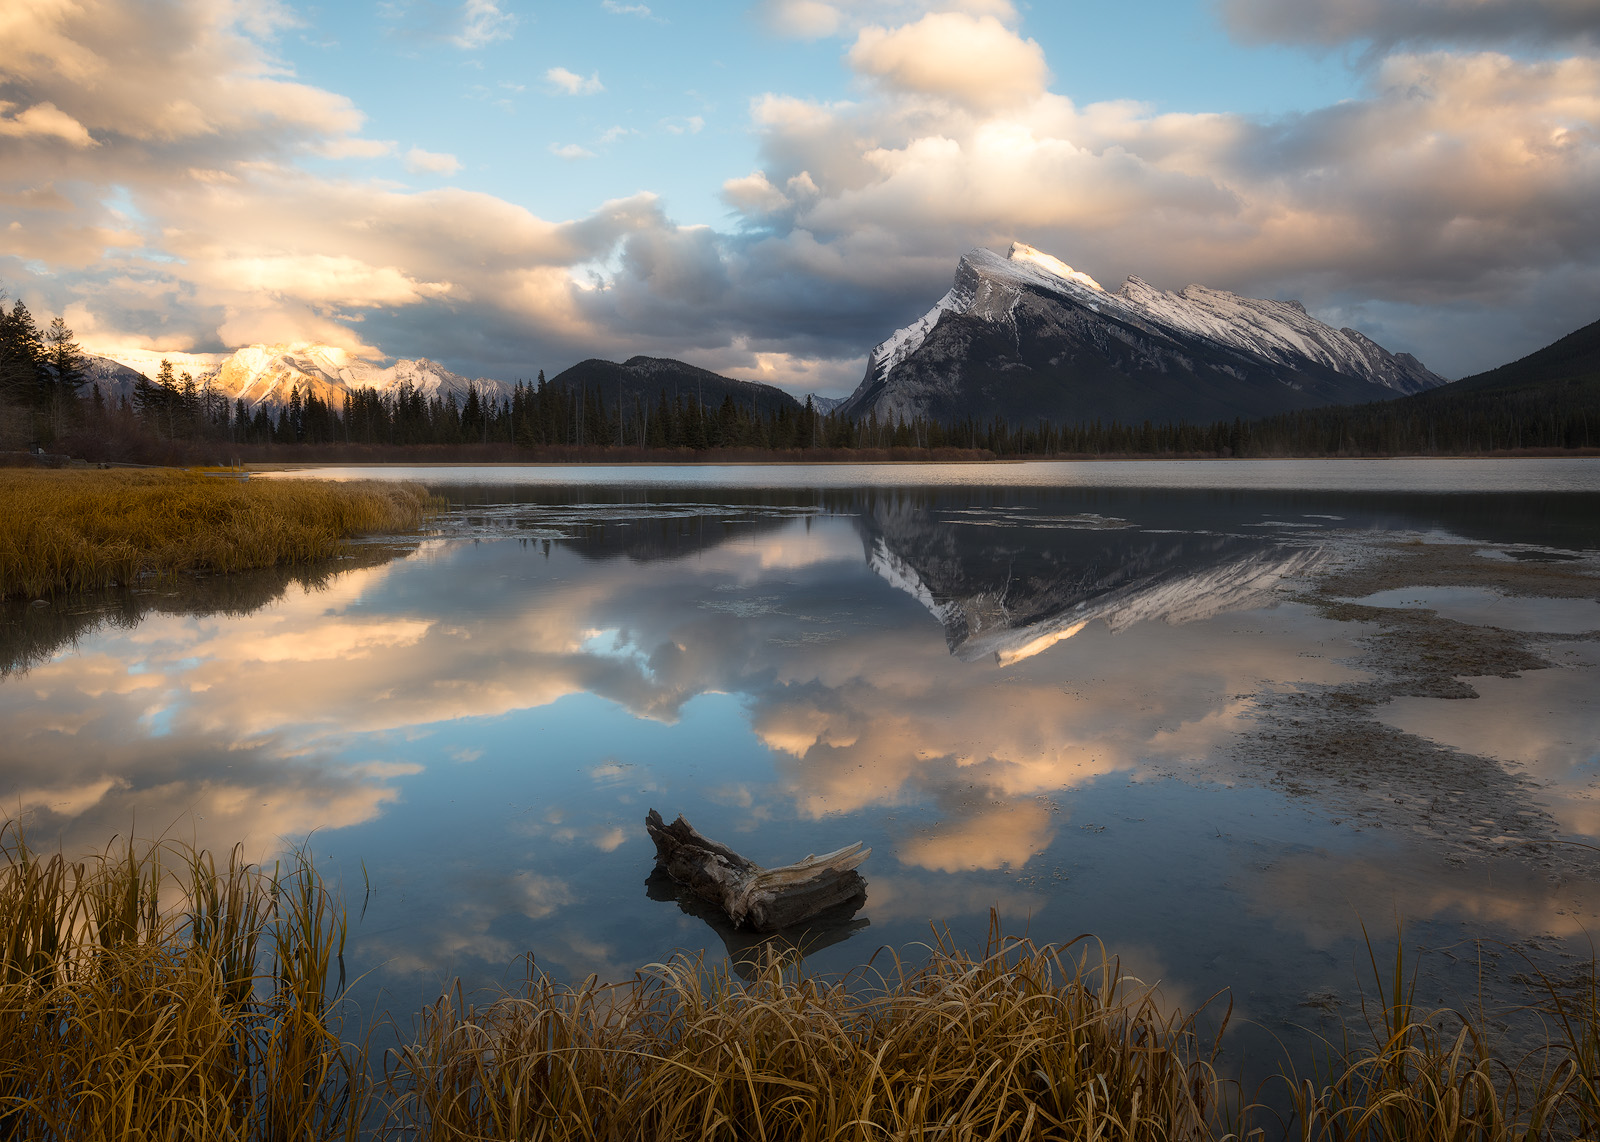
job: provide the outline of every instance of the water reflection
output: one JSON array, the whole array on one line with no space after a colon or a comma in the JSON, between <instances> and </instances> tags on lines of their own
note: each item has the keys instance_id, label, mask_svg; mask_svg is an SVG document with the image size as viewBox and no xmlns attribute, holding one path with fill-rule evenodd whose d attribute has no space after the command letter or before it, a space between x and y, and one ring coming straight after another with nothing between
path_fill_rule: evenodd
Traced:
<instances>
[{"instance_id":1,"label":"water reflection","mask_svg":"<svg viewBox=\"0 0 1600 1142\"><path fill-rule=\"evenodd\" d=\"M350 954L375 966L371 982L410 995L456 973L491 979L522 952L559 974L621 976L680 947L707 948L747 966L758 948L655 886L637 890L653 859L640 822L648 803L689 818L764 865L862 840L874 848L867 908L778 943L831 969L859 963L877 946L929 938L930 921L981 945L991 907L1045 940L1097 931L1180 994L1200 997L1245 978L1273 981L1241 1004L1259 1013L1299 1003L1294 987L1349 981L1349 965L1326 952L1400 900L1417 914L1455 924L1485 879L1248 781L1221 761L1267 691L1349 682L1356 627L1286 599L1280 587L1317 570L1337 529L1440 526L1439 501L1279 494L963 489L878 490L507 494L479 488L434 536L397 558L376 550L325 576L219 580L67 610L9 611L4 629L0 799L39 835L93 847L135 822L146 833L178 821L217 848L244 837L257 858L305 835L354 882L363 864L373 889ZM1523 931L1561 907L1585 916L1600 900L1571 903L1558 887L1501 876L1511 895L1482 916ZM1486 504L1476 541L1540 542L1526 514ZM1594 741L1592 711L1559 686L1539 694L1564 710L1561 741ZM1588 787L1584 759L1571 754L1548 778ZM1381 872L1400 859L1414 872L1403 895ZM1449 721L1421 706L1393 713L1416 723Z\"/></svg>"}]
</instances>

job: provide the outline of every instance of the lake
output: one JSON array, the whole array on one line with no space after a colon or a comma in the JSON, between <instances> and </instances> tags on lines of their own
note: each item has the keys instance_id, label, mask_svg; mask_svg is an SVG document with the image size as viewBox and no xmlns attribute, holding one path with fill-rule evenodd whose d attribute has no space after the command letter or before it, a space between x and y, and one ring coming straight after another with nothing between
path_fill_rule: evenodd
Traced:
<instances>
[{"instance_id":1,"label":"lake","mask_svg":"<svg viewBox=\"0 0 1600 1142\"><path fill-rule=\"evenodd\" d=\"M424 537L363 543L335 567L170 583L116 597L9 608L0 645L1 797L34 841L97 849L112 835L168 833L263 860L303 842L341 885L353 921L346 958L363 999L409 1014L457 975L471 987L518 980L523 954L560 979L621 978L681 950L745 964L758 946L655 876L643 817L655 807L767 866L865 841L866 906L779 941L815 972L843 972L941 933L981 950L994 909L1006 931L1055 942L1091 933L1170 1003L1188 1009L1227 989L1239 1055L1261 1068L1274 1043L1355 1015L1370 974L1363 926L1383 948L1402 924L1428 1001L1515 1003L1519 972L1587 959L1600 905L1589 844L1600 843L1600 461L1422 461L327 470L291 476L418 479L453 503Z\"/></svg>"}]
</instances>

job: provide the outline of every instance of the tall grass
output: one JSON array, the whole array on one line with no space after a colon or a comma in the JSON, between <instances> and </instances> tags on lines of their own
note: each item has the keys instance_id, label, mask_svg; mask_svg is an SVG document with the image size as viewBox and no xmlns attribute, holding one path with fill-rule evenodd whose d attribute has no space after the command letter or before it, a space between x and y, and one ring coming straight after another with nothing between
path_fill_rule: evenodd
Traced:
<instances>
[{"instance_id":1,"label":"tall grass","mask_svg":"<svg viewBox=\"0 0 1600 1142\"><path fill-rule=\"evenodd\" d=\"M875 988L805 978L774 964L748 985L694 960L655 966L625 984L557 988L547 979L531 980L524 992L476 1008L449 994L422 1014L415 1044L399 1053L390 1069L391 1121L436 1141L492 1138L552 1141L574 1139L734 1140L1043 1139L1187 1140L1217 1137L1225 1089L1198 1043L1191 1018L1163 1014L1149 991L1126 978L1105 954L1000 939L995 933L985 956L975 959L941 943L915 971L899 960Z\"/></svg>"},{"instance_id":2,"label":"tall grass","mask_svg":"<svg viewBox=\"0 0 1600 1142\"><path fill-rule=\"evenodd\" d=\"M168 842L115 847L82 862L36 855L9 825L0 849L0 1136L18 1140L134 1139L303 1140L354 1137L370 1096L359 1052L341 1041L332 971L344 942L345 916L303 852L270 873L242 861L237 848L220 869L209 855Z\"/></svg>"},{"instance_id":3,"label":"tall grass","mask_svg":"<svg viewBox=\"0 0 1600 1142\"><path fill-rule=\"evenodd\" d=\"M417 527L435 503L419 485L372 481L338 483L304 480L238 480L172 470L0 470L0 596L42 597L130 584L143 575L202 570L223 572L306 562L335 555L345 540L357 534L403 531Z\"/></svg>"},{"instance_id":4,"label":"tall grass","mask_svg":"<svg viewBox=\"0 0 1600 1142\"><path fill-rule=\"evenodd\" d=\"M1500 1142L1595 1138L1600 1121L1600 982L1593 968L1564 984L1542 977L1549 1042L1516 1059L1497 1052L1482 1015L1420 1009L1404 951L1375 975L1364 1026L1291 1084L1290 1118L1271 1123L1218 1068L1217 1036L1202 1037L1196 1015L1170 1012L1092 941L1046 947L992 933L981 956L938 942L913 964L894 956L885 970L847 980L813 978L774 959L749 982L690 958L650 966L625 983L560 985L535 971L521 988L473 1003L458 986L420 1013L399 1047L382 1054L343 1038L344 912L303 851L271 870L172 843L116 844L82 862L33 853L13 826L0 826L0 1138L24 1140L173 1139L282 1142L364 1137L422 1142L611 1140L815 1142L961 1142L975 1139L1188 1142L1293 1138L1308 1142Z\"/></svg>"}]
</instances>

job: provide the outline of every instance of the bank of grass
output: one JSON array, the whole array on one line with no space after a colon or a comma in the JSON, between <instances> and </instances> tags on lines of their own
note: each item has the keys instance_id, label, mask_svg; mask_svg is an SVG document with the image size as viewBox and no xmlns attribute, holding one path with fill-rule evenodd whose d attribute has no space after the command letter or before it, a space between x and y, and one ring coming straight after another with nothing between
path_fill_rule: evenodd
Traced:
<instances>
[{"instance_id":1,"label":"bank of grass","mask_svg":"<svg viewBox=\"0 0 1600 1142\"><path fill-rule=\"evenodd\" d=\"M1049 947L995 937L981 957L936 945L915 967L892 959L881 976L844 983L804 977L775 963L750 984L694 961L652 966L623 984L559 986L538 975L516 992L470 1004L456 989L426 1009L381 1059L342 1020L344 911L303 854L269 871L230 857L224 864L181 844L115 845L81 862L36 854L8 827L0 861L0 1135L8 1139L308 1140L361 1137L429 1140L793 1140L843 1142L1021 1139L1192 1142L1285 1137L1330 1142L1503 1141L1596 1137L1596 988L1548 990L1553 1042L1522 1061L1498 1058L1472 1018L1414 1008L1402 959L1372 999L1371 1039L1345 1045L1304 1078L1292 1077L1294 1118L1255 1125L1191 1018L1166 1011L1095 944Z\"/></svg>"},{"instance_id":2,"label":"bank of grass","mask_svg":"<svg viewBox=\"0 0 1600 1142\"><path fill-rule=\"evenodd\" d=\"M223 474L174 470L0 470L0 597L44 597L130 584L144 576L190 571L226 572L309 562L337 554L343 542L354 535L404 531L418 527L433 503L420 485L377 481L248 480Z\"/></svg>"}]
</instances>

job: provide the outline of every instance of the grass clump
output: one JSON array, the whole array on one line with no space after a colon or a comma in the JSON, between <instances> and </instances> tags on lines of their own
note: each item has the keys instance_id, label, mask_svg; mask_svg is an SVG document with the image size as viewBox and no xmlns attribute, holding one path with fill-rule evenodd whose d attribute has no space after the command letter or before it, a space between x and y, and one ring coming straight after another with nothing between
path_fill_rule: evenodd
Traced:
<instances>
[{"instance_id":1,"label":"grass clump","mask_svg":"<svg viewBox=\"0 0 1600 1142\"><path fill-rule=\"evenodd\" d=\"M303 852L272 873L243 862L237 849L220 869L209 855L167 841L112 849L83 862L35 855L9 826L0 843L0 1135L15 1140L109 1139L307 1140L354 1136L368 1096L359 1054L341 1041L335 1012L345 916Z\"/></svg>"},{"instance_id":2,"label":"grass clump","mask_svg":"<svg viewBox=\"0 0 1600 1142\"><path fill-rule=\"evenodd\" d=\"M0 598L18 595L37 598L131 584L142 575L197 571L228 572L312 561L336 555L346 539L359 534L415 529L436 505L425 489L415 484L366 481L344 483L304 480L242 480L174 470L0 470Z\"/></svg>"},{"instance_id":3,"label":"grass clump","mask_svg":"<svg viewBox=\"0 0 1600 1142\"><path fill-rule=\"evenodd\" d=\"M914 971L900 962L872 988L804 978L773 964L750 985L693 960L653 966L628 983L558 988L545 979L532 980L523 993L475 1007L450 994L423 1013L415 1043L397 1054L390 1069L391 1122L434 1142L474 1139L608 1139L875 1142L885 1139L1023 1139L1186 1140L1219 1138L1224 1087L1199 1047L1192 1019L1164 1014L1148 990L1120 974L1116 961L1079 947L1044 947L992 935L987 954L976 959L942 944Z\"/></svg>"}]
</instances>

